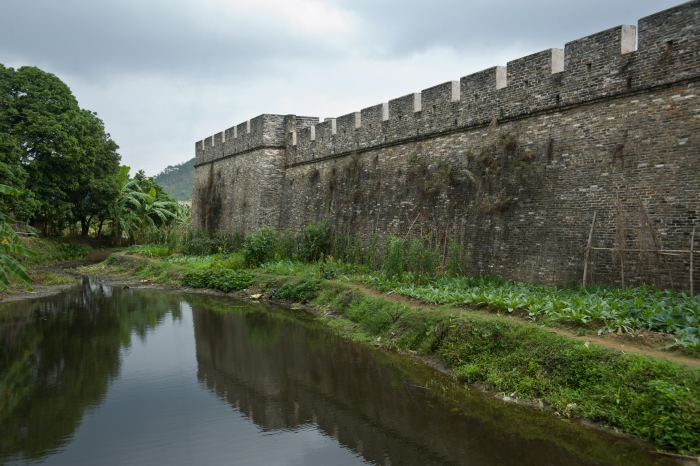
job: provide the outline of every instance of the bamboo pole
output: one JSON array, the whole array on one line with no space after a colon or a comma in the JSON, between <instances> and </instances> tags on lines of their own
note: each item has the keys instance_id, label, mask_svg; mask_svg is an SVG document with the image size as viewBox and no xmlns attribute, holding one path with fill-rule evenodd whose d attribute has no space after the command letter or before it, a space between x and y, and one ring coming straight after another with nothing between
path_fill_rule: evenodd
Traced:
<instances>
[{"instance_id":1,"label":"bamboo pole","mask_svg":"<svg viewBox=\"0 0 700 466\"><path fill-rule=\"evenodd\" d=\"M584 288L586 285L587 276L589 259L590 259L590 253L592 249L592 237L597 215L597 211L594 211L594 213L589 233L589 236L586 250L584 258L584 268L582 284Z\"/></svg>"},{"instance_id":2,"label":"bamboo pole","mask_svg":"<svg viewBox=\"0 0 700 466\"><path fill-rule=\"evenodd\" d=\"M695 254L700 254L700 250L696 251L686 250L674 250L664 249L654 250L634 248L624 249L625 252L650 252L669 255L671 253L688 253L692 252ZM619 248L597 247L591 247L592 250L619 250Z\"/></svg>"},{"instance_id":3,"label":"bamboo pole","mask_svg":"<svg viewBox=\"0 0 700 466\"><path fill-rule=\"evenodd\" d=\"M690 255L690 271L689 275L690 279L690 296L692 297L694 296L693 275L693 259L694 241L695 231L696 227L694 225L691 236Z\"/></svg>"},{"instance_id":4,"label":"bamboo pole","mask_svg":"<svg viewBox=\"0 0 700 466\"><path fill-rule=\"evenodd\" d=\"M616 241L618 244L618 252L620 260L621 282L621 288L624 289L625 287L624 260L624 255L626 244L626 240L623 229L622 224L622 215L620 206L619 193L619 186L616 191L616 206L617 210L616 219L616 228L617 232L616 237Z\"/></svg>"}]
</instances>

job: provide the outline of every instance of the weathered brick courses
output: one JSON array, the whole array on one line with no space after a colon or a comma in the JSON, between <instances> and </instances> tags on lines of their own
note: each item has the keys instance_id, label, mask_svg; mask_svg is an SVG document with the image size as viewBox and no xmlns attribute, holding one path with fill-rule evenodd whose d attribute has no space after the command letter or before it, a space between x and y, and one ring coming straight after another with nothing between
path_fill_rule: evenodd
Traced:
<instances>
[{"instance_id":1,"label":"weathered brick courses","mask_svg":"<svg viewBox=\"0 0 700 466\"><path fill-rule=\"evenodd\" d=\"M655 242L666 249L689 249L690 234L700 212L700 33L700 1L693 1L639 20L639 49L634 49L635 26L621 26L567 43L564 50L550 49L496 67L321 123L310 117L262 115L195 144L197 160L193 201L193 228L251 231L264 225L297 230L309 222L328 218L339 233L358 235L366 243L374 236L428 234L440 245L449 237L464 245L464 262L471 273L491 273L514 279L548 283L580 281L583 268L583 254L593 213L598 212L593 245L614 248L620 224L627 249L645 249ZM626 284L645 282L682 289L688 288L688 254L658 256L630 251L624 255ZM620 256L598 250L593 256L593 282L620 284Z\"/></svg>"}]
</instances>

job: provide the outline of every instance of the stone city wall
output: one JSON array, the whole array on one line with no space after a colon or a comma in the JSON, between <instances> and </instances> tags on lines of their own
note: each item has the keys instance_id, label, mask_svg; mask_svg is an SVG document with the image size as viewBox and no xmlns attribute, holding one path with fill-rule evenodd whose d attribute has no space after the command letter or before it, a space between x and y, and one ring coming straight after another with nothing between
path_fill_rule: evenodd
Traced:
<instances>
[{"instance_id":1,"label":"stone city wall","mask_svg":"<svg viewBox=\"0 0 700 466\"><path fill-rule=\"evenodd\" d=\"M593 215L597 212L592 244L597 247L625 247L631 250L621 255L599 250L592 254L592 282L620 285L622 263L628 285L644 282L683 290L689 287L689 254L663 255L644 252L657 249L688 250L700 207L700 106L697 98L700 70L700 1L693 1L639 20L638 26L619 26L566 44L564 49L550 49L431 88L323 122L311 117L264 115L196 143L197 158L193 204L194 229L252 231L263 225L297 230L313 221L328 219L339 233L358 236L366 245L373 237L429 235L442 248L450 237L463 246L464 266L471 273L490 273L513 279L546 283L580 282L583 271L583 258Z\"/></svg>"}]
</instances>

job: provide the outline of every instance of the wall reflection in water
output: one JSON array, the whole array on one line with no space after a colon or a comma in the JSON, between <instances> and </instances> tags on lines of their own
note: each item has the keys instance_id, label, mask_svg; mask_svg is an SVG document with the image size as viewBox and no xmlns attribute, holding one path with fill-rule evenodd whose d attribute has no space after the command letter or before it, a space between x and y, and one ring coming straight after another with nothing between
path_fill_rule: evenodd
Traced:
<instances>
[{"instance_id":1,"label":"wall reflection in water","mask_svg":"<svg viewBox=\"0 0 700 466\"><path fill-rule=\"evenodd\" d=\"M312 423L341 444L361 454L368 460L377 464L412 465L447 464L495 465L509 464L593 464L552 441L533 439L453 411L431 395L389 360L380 362L375 351L363 346L352 344L301 323L259 312L213 313L195 307L194 320L199 380L266 430L293 429ZM623 446L615 463L624 464L627 447ZM479 393L471 402L494 404ZM504 416L497 407L491 412L495 416ZM576 432L571 432L571 441L577 441ZM508 406L510 410L525 409Z\"/></svg>"}]
</instances>

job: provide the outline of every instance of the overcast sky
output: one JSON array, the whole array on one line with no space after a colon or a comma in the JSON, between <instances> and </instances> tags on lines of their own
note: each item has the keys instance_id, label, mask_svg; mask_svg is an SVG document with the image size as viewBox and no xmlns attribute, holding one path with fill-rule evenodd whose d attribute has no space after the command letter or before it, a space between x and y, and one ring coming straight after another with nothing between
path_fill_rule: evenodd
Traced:
<instances>
[{"instance_id":1,"label":"overcast sky","mask_svg":"<svg viewBox=\"0 0 700 466\"><path fill-rule=\"evenodd\" d=\"M323 117L342 115L515 59L547 48L564 46L566 42L621 24L636 25L639 18L679 4L680 0L490 0L477 2L466 0L99 0L0 0L0 62L7 66L35 65L58 76L71 87L82 107L98 112L119 148L124 163L153 176L166 167L194 157L194 142L263 113L292 114Z\"/></svg>"}]
</instances>

